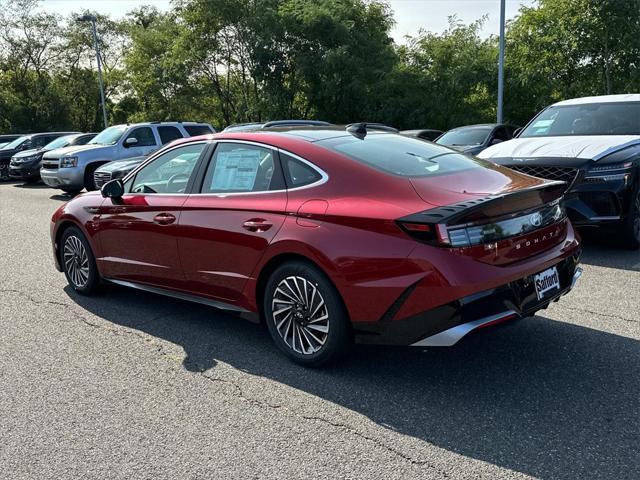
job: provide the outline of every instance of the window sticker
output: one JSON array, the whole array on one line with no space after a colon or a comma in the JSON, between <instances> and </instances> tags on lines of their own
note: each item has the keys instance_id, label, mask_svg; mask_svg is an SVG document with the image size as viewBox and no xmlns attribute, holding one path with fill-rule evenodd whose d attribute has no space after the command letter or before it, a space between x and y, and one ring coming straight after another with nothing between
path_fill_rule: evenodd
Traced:
<instances>
[{"instance_id":1,"label":"window sticker","mask_svg":"<svg viewBox=\"0 0 640 480\"><path fill-rule=\"evenodd\" d=\"M253 190L263 152L255 149L239 149L227 152L219 152L216 158L216 164L212 180L211 190L228 190L249 191Z\"/></svg>"},{"instance_id":2,"label":"window sticker","mask_svg":"<svg viewBox=\"0 0 640 480\"><path fill-rule=\"evenodd\" d=\"M550 127L553 123L555 121L555 117L554 119L543 120L539 120L534 123L533 128L541 128Z\"/></svg>"}]
</instances>

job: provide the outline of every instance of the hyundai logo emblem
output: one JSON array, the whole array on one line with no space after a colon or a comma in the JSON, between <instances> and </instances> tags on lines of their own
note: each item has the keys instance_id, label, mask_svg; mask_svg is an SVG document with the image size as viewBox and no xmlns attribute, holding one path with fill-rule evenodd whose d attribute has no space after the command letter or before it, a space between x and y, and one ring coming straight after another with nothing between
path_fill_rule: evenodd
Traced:
<instances>
[{"instance_id":1,"label":"hyundai logo emblem","mask_svg":"<svg viewBox=\"0 0 640 480\"><path fill-rule=\"evenodd\" d=\"M540 212L530 215L529 220L531 224L531 225L536 227L541 226L542 222L542 216Z\"/></svg>"}]
</instances>

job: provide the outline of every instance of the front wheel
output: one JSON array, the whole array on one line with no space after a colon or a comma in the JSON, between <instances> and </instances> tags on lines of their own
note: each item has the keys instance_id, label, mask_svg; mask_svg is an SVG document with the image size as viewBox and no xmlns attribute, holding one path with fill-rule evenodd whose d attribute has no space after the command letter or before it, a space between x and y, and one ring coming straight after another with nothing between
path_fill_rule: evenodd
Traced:
<instances>
[{"instance_id":1,"label":"front wheel","mask_svg":"<svg viewBox=\"0 0 640 480\"><path fill-rule=\"evenodd\" d=\"M635 188L635 192L631 200L629 210L626 221L623 225L623 241L626 247L633 250L640 248L640 184Z\"/></svg>"},{"instance_id":2,"label":"front wheel","mask_svg":"<svg viewBox=\"0 0 640 480\"><path fill-rule=\"evenodd\" d=\"M88 295L96 291L100 280L94 256L88 241L82 232L77 227L70 227L63 232L60 244L60 262L68 282L73 289L79 293Z\"/></svg>"},{"instance_id":3,"label":"front wheel","mask_svg":"<svg viewBox=\"0 0 640 480\"><path fill-rule=\"evenodd\" d=\"M269 331L278 348L293 361L302 365L313 367L324 365L335 361L346 354L352 344L352 334L347 312L335 287L329 279L315 267L302 262L289 262L278 267L273 273L267 283L264 294L264 311Z\"/></svg>"}]
</instances>

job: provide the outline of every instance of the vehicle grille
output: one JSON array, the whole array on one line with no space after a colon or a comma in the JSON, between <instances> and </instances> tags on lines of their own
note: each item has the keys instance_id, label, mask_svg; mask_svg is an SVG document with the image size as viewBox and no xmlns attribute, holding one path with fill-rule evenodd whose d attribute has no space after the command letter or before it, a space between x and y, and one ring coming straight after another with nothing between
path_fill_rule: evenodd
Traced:
<instances>
[{"instance_id":1,"label":"vehicle grille","mask_svg":"<svg viewBox=\"0 0 640 480\"><path fill-rule=\"evenodd\" d=\"M578 169L569 167L541 166L517 165L512 165L508 167L518 172L546 179L551 180L559 180L567 182L569 184L573 183L578 174Z\"/></svg>"},{"instance_id":2,"label":"vehicle grille","mask_svg":"<svg viewBox=\"0 0 640 480\"><path fill-rule=\"evenodd\" d=\"M101 188L104 184L111 180L111 173L107 172L100 172L96 171L94 174L94 183L97 188Z\"/></svg>"},{"instance_id":3,"label":"vehicle grille","mask_svg":"<svg viewBox=\"0 0 640 480\"><path fill-rule=\"evenodd\" d=\"M51 170L55 170L59 168L59 161L57 160L52 160L44 159L42 162L42 168L45 169Z\"/></svg>"}]
</instances>

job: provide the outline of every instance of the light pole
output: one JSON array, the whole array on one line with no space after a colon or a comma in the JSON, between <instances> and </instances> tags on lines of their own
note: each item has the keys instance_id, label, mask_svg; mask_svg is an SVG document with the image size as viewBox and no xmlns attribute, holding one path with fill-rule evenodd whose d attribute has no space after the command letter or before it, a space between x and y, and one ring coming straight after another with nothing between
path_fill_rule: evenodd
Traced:
<instances>
[{"instance_id":1,"label":"light pole","mask_svg":"<svg viewBox=\"0 0 640 480\"><path fill-rule=\"evenodd\" d=\"M498 94L497 117L497 123L503 123L503 106L504 84L504 68L505 28L505 4L506 0L501 0L500 7L500 25L499 48L498 73Z\"/></svg>"},{"instance_id":2,"label":"light pole","mask_svg":"<svg viewBox=\"0 0 640 480\"><path fill-rule=\"evenodd\" d=\"M97 36L96 23L97 18L94 15L86 14L81 17L77 18L77 22L90 22L92 26L92 29L96 54L99 81L103 118L105 130L108 126L106 107L102 74L100 56L98 40Z\"/></svg>"}]
</instances>

